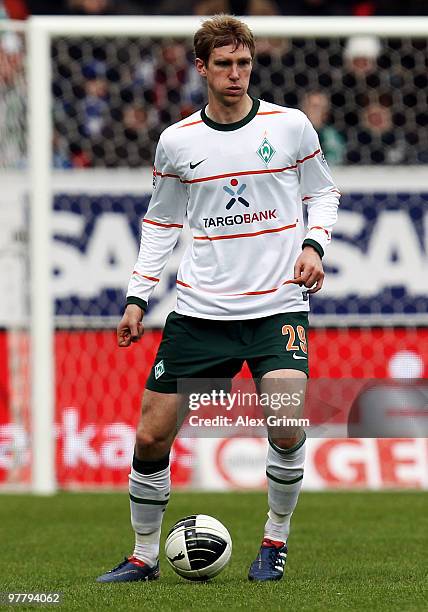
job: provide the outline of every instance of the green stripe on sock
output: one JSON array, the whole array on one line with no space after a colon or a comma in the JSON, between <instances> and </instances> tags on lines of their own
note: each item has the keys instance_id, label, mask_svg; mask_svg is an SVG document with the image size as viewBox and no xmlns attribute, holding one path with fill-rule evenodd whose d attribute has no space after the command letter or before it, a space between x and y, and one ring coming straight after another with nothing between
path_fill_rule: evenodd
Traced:
<instances>
[{"instance_id":1,"label":"green stripe on sock","mask_svg":"<svg viewBox=\"0 0 428 612\"><path fill-rule=\"evenodd\" d=\"M267 477L275 482L282 484L289 485L294 484L298 482L303 479L303 474L296 478L291 480L286 480L280 479L270 474L266 471L266 475Z\"/></svg>"},{"instance_id":2,"label":"green stripe on sock","mask_svg":"<svg viewBox=\"0 0 428 612\"><path fill-rule=\"evenodd\" d=\"M138 504L142 504L161 505L165 505L167 504L169 500L163 500L165 501L160 500L146 499L136 497L131 494L129 494L130 500Z\"/></svg>"}]
</instances>

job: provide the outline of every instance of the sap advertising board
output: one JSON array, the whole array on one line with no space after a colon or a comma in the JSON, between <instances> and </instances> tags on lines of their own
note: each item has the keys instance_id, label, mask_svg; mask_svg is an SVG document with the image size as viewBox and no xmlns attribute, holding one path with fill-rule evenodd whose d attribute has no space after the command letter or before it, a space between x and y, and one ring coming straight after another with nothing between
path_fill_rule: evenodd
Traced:
<instances>
[{"instance_id":1,"label":"sap advertising board","mask_svg":"<svg viewBox=\"0 0 428 612\"><path fill-rule=\"evenodd\" d=\"M428 261L428 193L348 193L342 196L339 219L331 245L324 260L328 275L322 292L312 299L313 323L337 325L428 322L428 276L426 272ZM149 200L149 195L75 195L64 194L55 196L52 220L52 288L58 325L89 325L103 319L104 324L113 326L123 309L126 285L137 256L141 223ZM10 206L10 201L0 196L0 218L2 222L0 237L0 282L2 295L8 297L0 302L0 324L6 326L23 318L28 302L27 292L30 263L27 258L28 214L23 196L18 205ZM169 311L174 308L176 271L190 236L184 231L157 287L146 320L149 325L162 326Z\"/></svg>"}]
</instances>

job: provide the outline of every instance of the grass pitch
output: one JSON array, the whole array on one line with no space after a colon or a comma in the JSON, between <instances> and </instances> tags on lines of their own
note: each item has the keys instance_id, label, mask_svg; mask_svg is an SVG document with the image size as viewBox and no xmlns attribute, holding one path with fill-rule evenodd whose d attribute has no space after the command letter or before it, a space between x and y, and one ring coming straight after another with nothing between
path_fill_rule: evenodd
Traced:
<instances>
[{"instance_id":1,"label":"grass pitch","mask_svg":"<svg viewBox=\"0 0 428 612\"><path fill-rule=\"evenodd\" d=\"M126 494L99 494L62 493L50 499L23 495L0 495L0 591L27 592L63 592L62 610L152 610L206 611L241 610L251 611L350 610L426 610L428 605L427 576L428 493L302 493L293 521L285 578L278 583L256 584L247 582L248 567L258 551L266 510L266 495L262 493L183 493L175 492L165 514L164 535L174 522L183 516L194 513L211 514L222 520L231 532L234 547L231 562L222 574L209 583L190 583L175 575L168 565L161 547L161 578L158 582L107 585L94 583L95 577L119 562L133 547Z\"/></svg>"}]
</instances>

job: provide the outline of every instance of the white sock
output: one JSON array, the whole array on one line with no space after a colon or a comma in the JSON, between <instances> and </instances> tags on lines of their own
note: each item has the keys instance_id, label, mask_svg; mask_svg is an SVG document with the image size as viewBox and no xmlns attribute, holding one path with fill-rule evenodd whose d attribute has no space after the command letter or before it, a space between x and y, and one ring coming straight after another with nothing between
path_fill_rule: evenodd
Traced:
<instances>
[{"instance_id":1,"label":"white sock","mask_svg":"<svg viewBox=\"0 0 428 612\"><path fill-rule=\"evenodd\" d=\"M156 564L159 554L159 544L161 531L161 527L159 529L147 535L135 533L135 543L133 556L151 566Z\"/></svg>"},{"instance_id":2,"label":"white sock","mask_svg":"<svg viewBox=\"0 0 428 612\"><path fill-rule=\"evenodd\" d=\"M129 477L129 486L131 521L135 534L135 546L133 556L151 566L156 564L159 554L159 544L163 515L169 500L170 486L170 472L169 465L158 471L148 474L142 473L134 468L136 464L135 459ZM139 462L139 466L144 462Z\"/></svg>"},{"instance_id":3,"label":"white sock","mask_svg":"<svg viewBox=\"0 0 428 612\"><path fill-rule=\"evenodd\" d=\"M266 471L268 483L268 503L269 507L268 518L264 530L264 538L276 541L286 542L290 531L290 520L297 503L302 484L305 456L305 444L306 434L301 441L290 449L280 449L270 439L266 465Z\"/></svg>"}]
</instances>

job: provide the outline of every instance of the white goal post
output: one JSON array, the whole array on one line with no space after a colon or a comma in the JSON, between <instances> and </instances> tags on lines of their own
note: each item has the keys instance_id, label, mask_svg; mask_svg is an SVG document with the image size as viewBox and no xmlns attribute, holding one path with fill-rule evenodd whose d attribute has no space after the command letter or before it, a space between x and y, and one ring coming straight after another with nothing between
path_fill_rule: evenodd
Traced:
<instances>
[{"instance_id":1,"label":"white goal post","mask_svg":"<svg viewBox=\"0 0 428 612\"><path fill-rule=\"evenodd\" d=\"M52 171L52 143L51 88L52 73L50 49L52 39L58 36L111 37L123 36L172 37L191 37L202 21L198 17L31 17L26 25L28 51L29 153L31 207L31 335L32 406L33 492L40 494L51 494L56 490L55 469L55 439L53 434L54 412L54 319L50 285L50 261L49 248L51 231L50 225L54 175ZM256 36L275 38L298 37L334 38L368 34L380 37L395 37L428 38L428 19L419 17L411 18L394 17L388 18L347 18L255 17L245 19ZM415 189L415 179L420 186L427 186L422 169L418 168L407 188ZM358 184L361 168L353 168L343 175L344 179ZM339 172L334 172L340 185Z\"/></svg>"}]
</instances>

